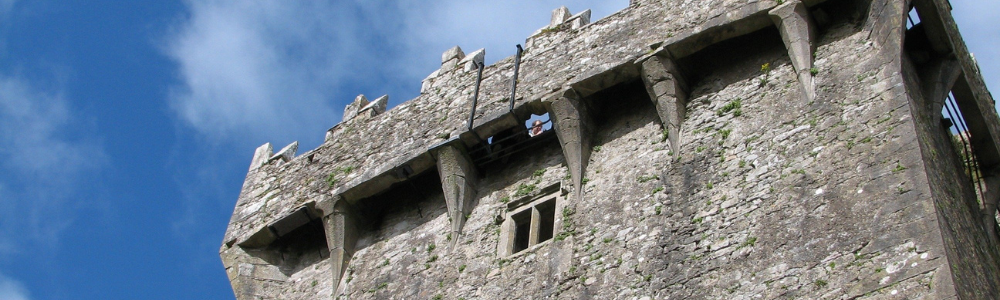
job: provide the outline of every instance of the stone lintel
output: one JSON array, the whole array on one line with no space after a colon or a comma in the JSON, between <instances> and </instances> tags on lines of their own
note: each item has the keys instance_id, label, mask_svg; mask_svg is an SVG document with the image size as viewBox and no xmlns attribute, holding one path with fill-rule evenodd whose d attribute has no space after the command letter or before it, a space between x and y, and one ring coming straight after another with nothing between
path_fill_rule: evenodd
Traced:
<instances>
[{"instance_id":1,"label":"stone lintel","mask_svg":"<svg viewBox=\"0 0 1000 300\"><path fill-rule=\"evenodd\" d=\"M576 194L576 201L582 200L582 182L591 152L591 143L592 123L588 111L583 102L573 89L567 89L546 100L549 104L555 132L560 143Z\"/></svg>"},{"instance_id":2,"label":"stone lintel","mask_svg":"<svg viewBox=\"0 0 1000 300\"><path fill-rule=\"evenodd\" d=\"M680 128L686 116L686 110L687 94L685 90L687 86L673 59L663 56L653 56L641 63L642 79L646 87L647 92L654 104L664 128L667 132L670 143L671 149L675 156L679 154L680 138Z\"/></svg>"},{"instance_id":3,"label":"stone lintel","mask_svg":"<svg viewBox=\"0 0 1000 300\"><path fill-rule=\"evenodd\" d=\"M328 196L328 199L323 199L323 203L317 204L318 209L322 211L324 229L330 254L329 262L331 263L332 279L331 281L333 285L332 290L331 299L337 295L340 282L354 252L358 237L358 224L360 220L346 201L341 201L340 196Z\"/></svg>"},{"instance_id":4,"label":"stone lintel","mask_svg":"<svg viewBox=\"0 0 1000 300\"><path fill-rule=\"evenodd\" d=\"M273 146L269 143L265 143L256 149L252 160L250 166L249 170L252 171L258 168L266 162L273 154Z\"/></svg>"},{"instance_id":5,"label":"stone lintel","mask_svg":"<svg viewBox=\"0 0 1000 300\"><path fill-rule=\"evenodd\" d=\"M452 142L435 149L437 161L437 166L448 211L449 219L451 220L452 248L458 243L467 215L471 213L473 200L475 196L475 189L477 178L476 169L460 141L456 139Z\"/></svg>"},{"instance_id":6,"label":"stone lintel","mask_svg":"<svg viewBox=\"0 0 1000 300\"><path fill-rule=\"evenodd\" d=\"M932 0L915 0L911 3L916 9L921 25L924 29L930 43L931 47L936 53L941 54L952 53L952 47L945 29L943 20Z\"/></svg>"},{"instance_id":7,"label":"stone lintel","mask_svg":"<svg viewBox=\"0 0 1000 300\"><path fill-rule=\"evenodd\" d=\"M799 0L792 0L780 5L769 11L770 18L778 28L799 79L801 89L807 101L812 101L815 97L813 77L810 71L813 66L813 53L815 48L817 33L816 25L810 17L805 4Z\"/></svg>"}]
</instances>

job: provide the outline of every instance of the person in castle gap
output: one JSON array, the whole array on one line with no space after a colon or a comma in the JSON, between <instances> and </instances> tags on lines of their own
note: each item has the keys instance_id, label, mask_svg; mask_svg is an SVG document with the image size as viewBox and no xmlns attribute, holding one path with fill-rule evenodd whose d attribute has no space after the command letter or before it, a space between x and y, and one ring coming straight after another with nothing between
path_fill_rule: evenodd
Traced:
<instances>
[{"instance_id":1,"label":"person in castle gap","mask_svg":"<svg viewBox=\"0 0 1000 300\"><path fill-rule=\"evenodd\" d=\"M542 126L543 122L541 120L537 120L533 122L533 125L528 134L532 137L536 136L542 133L544 130Z\"/></svg>"}]
</instances>

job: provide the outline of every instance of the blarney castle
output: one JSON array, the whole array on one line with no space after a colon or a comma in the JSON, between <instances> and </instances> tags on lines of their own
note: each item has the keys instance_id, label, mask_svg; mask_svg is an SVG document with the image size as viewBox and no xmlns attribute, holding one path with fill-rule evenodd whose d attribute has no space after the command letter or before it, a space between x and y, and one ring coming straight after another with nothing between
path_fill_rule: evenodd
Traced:
<instances>
[{"instance_id":1,"label":"blarney castle","mask_svg":"<svg viewBox=\"0 0 1000 300\"><path fill-rule=\"evenodd\" d=\"M627 8L591 23L589 11L554 10L551 22L526 39L524 46L490 51L514 54L492 65L483 65L484 50L466 53L458 46L443 53L441 67L424 80L420 95L387 111L387 96L370 101L362 95L346 107L343 120L327 131L323 145L298 155L295 143L275 152L269 143L257 148L219 252L237 299L996 299L1000 293L1000 251L996 218L1000 187L1000 122L974 57L961 39L948 0L633 0Z\"/></svg>"}]
</instances>

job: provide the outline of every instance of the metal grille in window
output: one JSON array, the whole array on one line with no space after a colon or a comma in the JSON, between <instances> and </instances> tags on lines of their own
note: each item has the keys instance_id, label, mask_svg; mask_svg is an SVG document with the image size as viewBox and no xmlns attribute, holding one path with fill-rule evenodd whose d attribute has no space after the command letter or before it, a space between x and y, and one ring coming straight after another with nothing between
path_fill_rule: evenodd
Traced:
<instances>
[{"instance_id":1,"label":"metal grille in window","mask_svg":"<svg viewBox=\"0 0 1000 300\"><path fill-rule=\"evenodd\" d=\"M951 123L948 129L952 141L960 158L965 171L968 176L972 181L979 203L983 203L985 189L982 180L982 174L980 170L979 160L977 159L975 150L971 142L972 140L969 129L964 117L952 95L949 93L942 112L947 120Z\"/></svg>"}]
</instances>

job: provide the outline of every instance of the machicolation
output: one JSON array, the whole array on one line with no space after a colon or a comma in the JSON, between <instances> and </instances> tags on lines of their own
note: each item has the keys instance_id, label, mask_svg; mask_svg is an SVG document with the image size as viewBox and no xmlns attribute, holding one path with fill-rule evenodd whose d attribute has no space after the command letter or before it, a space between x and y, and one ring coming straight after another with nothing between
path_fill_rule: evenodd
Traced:
<instances>
[{"instance_id":1,"label":"machicolation","mask_svg":"<svg viewBox=\"0 0 1000 300\"><path fill-rule=\"evenodd\" d=\"M467 54L459 46L443 52L441 67L423 80L420 96L387 110L388 95L370 101L362 94L346 107L342 122L327 130L324 144L301 155L295 142L275 153L270 143L257 148L219 252L237 299L996 299L1000 293L1000 246L996 213L1000 194L1000 121L975 61L962 40L946 0L740 0L672 1L633 0L626 9L591 23L589 10L574 14L565 7L554 10L551 23L531 35L512 57L484 66L484 48Z\"/></svg>"}]
</instances>

